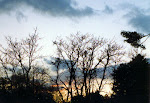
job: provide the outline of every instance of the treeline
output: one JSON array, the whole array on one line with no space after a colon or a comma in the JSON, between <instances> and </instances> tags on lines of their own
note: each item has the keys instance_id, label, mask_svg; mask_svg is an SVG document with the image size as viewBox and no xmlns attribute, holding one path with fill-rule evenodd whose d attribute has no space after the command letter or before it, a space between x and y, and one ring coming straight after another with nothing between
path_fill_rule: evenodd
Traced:
<instances>
[{"instance_id":1,"label":"treeline","mask_svg":"<svg viewBox=\"0 0 150 103\"><path fill-rule=\"evenodd\" d=\"M53 103L57 102L88 103L141 103L140 100L141 100L145 103L147 103L148 97L148 81L147 77L148 73L148 64L146 60L142 54L136 54L129 63L123 63L124 56L127 54L124 49L124 47L118 44L113 40L109 40L102 38L98 37L98 38L88 34L82 35L78 33L75 35L71 35L65 39L60 38L53 42L54 46L56 46L57 51L56 52L57 56L52 59L48 64L54 67L55 76L50 76L51 68L45 68L41 65L39 52L41 47L39 47L38 42L40 39L37 34L36 29L35 32L27 38L20 41L14 40L10 37L6 38L7 43L6 47L1 46L0 51L1 52L0 57L1 72L0 83L0 103L11 103L9 102L17 103ZM113 92L111 96L104 96L100 95L104 90L103 88L105 84L113 86L112 87ZM143 36L137 39L135 35L134 38L129 39L134 42L132 45L137 45L140 41ZM129 35L134 35L130 32L122 32L123 36ZM140 47L144 48L145 47L141 44L135 47ZM114 71L110 73L109 71ZM57 97L53 97L57 95ZM142 98L139 100L137 99Z\"/></svg>"}]
</instances>

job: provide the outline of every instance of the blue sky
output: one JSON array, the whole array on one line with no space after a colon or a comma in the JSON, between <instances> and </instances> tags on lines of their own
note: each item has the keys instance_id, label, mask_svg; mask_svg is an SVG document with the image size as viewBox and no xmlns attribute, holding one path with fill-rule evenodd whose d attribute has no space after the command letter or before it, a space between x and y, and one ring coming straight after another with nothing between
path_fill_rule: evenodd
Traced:
<instances>
[{"instance_id":1,"label":"blue sky","mask_svg":"<svg viewBox=\"0 0 150 103\"><path fill-rule=\"evenodd\" d=\"M54 51L52 45L52 41L56 39L58 35L59 36L64 37L79 32L83 34L89 33L95 35L93 36L98 36L110 39L115 38L116 41L122 44L124 39L120 36L120 32L123 30L131 31L135 31L146 34L150 33L150 9L149 4L150 6L150 1L148 0L91 0L0 0L0 33L1 39L0 43L5 45L5 36L11 36L19 39L27 37L30 34L34 32L34 28L38 27L38 33L41 38L40 45L43 45L43 51L42 51L44 55L53 55ZM150 41L146 41L147 47L150 45ZM148 48L146 52L149 52Z\"/></svg>"}]
</instances>

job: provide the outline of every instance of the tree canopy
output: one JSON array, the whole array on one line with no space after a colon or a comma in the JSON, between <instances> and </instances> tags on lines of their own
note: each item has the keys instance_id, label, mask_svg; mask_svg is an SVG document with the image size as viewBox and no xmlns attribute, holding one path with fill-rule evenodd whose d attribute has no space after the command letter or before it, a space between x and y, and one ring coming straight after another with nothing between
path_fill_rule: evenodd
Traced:
<instances>
[{"instance_id":1,"label":"tree canopy","mask_svg":"<svg viewBox=\"0 0 150 103\"><path fill-rule=\"evenodd\" d=\"M122 30L121 35L127 39L125 40L124 41L126 42L130 44L132 44L130 45L136 48L140 48L139 47L143 49L145 49L145 46L143 44L147 39L150 35L150 34L146 35L139 33L135 32L137 31L132 32L128 31L123 31ZM141 42L141 39L145 37L147 37L145 41Z\"/></svg>"},{"instance_id":2,"label":"tree canopy","mask_svg":"<svg viewBox=\"0 0 150 103\"><path fill-rule=\"evenodd\" d=\"M114 82L113 87L114 95L121 101L118 103L125 103L124 100L129 103L142 103L140 102L148 103L148 98L149 93L148 88L148 70L149 72L148 64L147 60L140 54L137 55L137 56L133 58L131 62L127 63L121 64L120 65L116 70L114 70L113 76Z\"/></svg>"}]
</instances>

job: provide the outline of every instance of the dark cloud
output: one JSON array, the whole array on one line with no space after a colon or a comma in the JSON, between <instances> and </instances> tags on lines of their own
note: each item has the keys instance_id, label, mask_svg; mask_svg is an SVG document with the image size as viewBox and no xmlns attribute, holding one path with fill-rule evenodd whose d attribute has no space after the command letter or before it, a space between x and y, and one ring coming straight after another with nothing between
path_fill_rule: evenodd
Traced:
<instances>
[{"instance_id":1,"label":"dark cloud","mask_svg":"<svg viewBox=\"0 0 150 103\"><path fill-rule=\"evenodd\" d=\"M60 60L61 64L59 65L59 69L64 71L63 72L61 75L61 79L63 80L67 79L65 78L71 74L69 72L68 69L69 71L68 67L64 62L65 60L61 59ZM48 58L44 58L44 61L49 65L51 65L50 70L52 71L56 71L57 70L56 66L53 65L52 62L56 61L56 58L52 57ZM107 67L108 69L106 71L106 76L104 77L109 78L111 79L111 74L113 73L114 67L116 68L119 66L117 65L115 66L111 66ZM96 70L97 76L98 78L102 78L103 74L104 68L97 68ZM79 77L83 77L82 70L80 70L80 69L76 67L76 76ZM71 68L70 61L68 60L66 60L67 61ZM55 78L55 76L52 77Z\"/></svg>"},{"instance_id":2,"label":"dark cloud","mask_svg":"<svg viewBox=\"0 0 150 103\"><path fill-rule=\"evenodd\" d=\"M43 13L49 14L53 16L57 16L74 17L79 17L88 16L94 14L94 10L92 8L88 7L83 8L81 9L77 9L72 6L73 5L77 5L76 3L71 0L0 0L0 13L4 13L13 11L17 10L23 6L25 5L29 7L31 7L36 11L42 13Z\"/></svg>"},{"instance_id":3,"label":"dark cloud","mask_svg":"<svg viewBox=\"0 0 150 103\"><path fill-rule=\"evenodd\" d=\"M107 5L106 5L104 10L102 11L107 14L112 14L113 13L113 9Z\"/></svg>"},{"instance_id":4,"label":"dark cloud","mask_svg":"<svg viewBox=\"0 0 150 103\"><path fill-rule=\"evenodd\" d=\"M130 25L140 32L149 33L150 33L150 14L146 12L148 10L142 9L141 8L134 5L132 5L130 4L128 9L125 10L129 11L123 16L128 19L128 24Z\"/></svg>"},{"instance_id":5,"label":"dark cloud","mask_svg":"<svg viewBox=\"0 0 150 103\"><path fill-rule=\"evenodd\" d=\"M50 58L46 59L48 58L44 58L44 60L47 64L51 65L51 69L54 71L57 69L55 65L52 64L57 61L57 58L51 57ZM69 65L70 67L70 61L68 60L59 59L60 61L59 69L64 70L64 69L68 69L68 67L65 62L66 61Z\"/></svg>"},{"instance_id":6,"label":"dark cloud","mask_svg":"<svg viewBox=\"0 0 150 103\"><path fill-rule=\"evenodd\" d=\"M144 14L138 15L137 13L136 17L134 17L130 18L129 23L131 25L141 31L146 33L150 33L150 15L146 15Z\"/></svg>"}]
</instances>

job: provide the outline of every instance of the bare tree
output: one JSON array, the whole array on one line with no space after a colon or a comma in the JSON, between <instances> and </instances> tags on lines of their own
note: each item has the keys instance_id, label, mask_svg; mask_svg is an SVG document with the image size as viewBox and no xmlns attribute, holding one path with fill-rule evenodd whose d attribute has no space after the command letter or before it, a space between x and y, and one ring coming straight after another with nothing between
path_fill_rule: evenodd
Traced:
<instances>
[{"instance_id":1,"label":"bare tree","mask_svg":"<svg viewBox=\"0 0 150 103\"><path fill-rule=\"evenodd\" d=\"M90 93L92 88L91 83L92 82L91 80L97 77L97 68L104 67L103 72L103 74L101 82L99 86L99 88L101 88L103 80L105 79L105 73L108 65L109 66L111 64L114 59L115 56L120 56L124 53L121 52L122 48L122 47L118 45L114 42L109 42L102 38L97 38L89 34L81 35L78 32L76 35L72 35L65 40L62 39L58 39L52 43L57 46L57 52L58 58L62 59L64 61L63 63L67 66L67 70L69 74L68 79L68 87L66 88L69 88L68 93L68 98L70 94L71 98L74 94L81 95L86 95ZM58 66L58 64L55 65ZM72 92L75 91L75 93Z\"/></svg>"},{"instance_id":2,"label":"bare tree","mask_svg":"<svg viewBox=\"0 0 150 103\"><path fill-rule=\"evenodd\" d=\"M14 41L11 37L6 37L7 45L7 47L3 47L1 44L0 53L1 53L0 58L0 62L6 77L9 78L10 75L16 75L18 73L22 73L26 79L25 82L26 80L27 85L29 85L29 74L31 70L31 69L35 69L32 67L34 67L36 59L38 59L39 56L37 55L38 49L39 51L38 42L39 38L36 29L35 32L27 38L20 41L19 42L16 38Z\"/></svg>"},{"instance_id":3,"label":"bare tree","mask_svg":"<svg viewBox=\"0 0 150 103\"><path fill-rule=\"evenodd\" d=\"M117 44L115 43L117 42L111 41L109 42L108 42L104 49L104 51L102 51L102 55L104 59L103 59L101 63L103 66L103 72L102 79L99 85L99 91L100 91L103 84L104 78L105 80L106 71L109 66L117 66L115 65L121 63L122 59L122 58L125 53L123 50L122 52L123 48L123 47Z\"/></svg>"},{"instance_id":4,"label":"bare tree","mask_svg":"<svg viewBox=\"0 0 150 103\"><path fill-rule=\"evenodd\" d=\"M60 58L54 58L54 61L50 61L52 62L49 64L56 66L56 78L50 79L57 85L57 89L61 98L61 102L63 102L64 101L63 96L60 90L60 88L61 88L59 84L61 83L59 82L61 82L66 86L66 90L69 90L63 81L61 81L60 80L60 68L62 61L61 62Z\"/></svg>"},{"instance_id":5,"label":"bare tree","mask_svg":"<svg viewBox=\"0 0 150 103\"><path fill-rule=\"evenodd\" d=\"M28 83L29 81L29 72L32 70L30 69L35 69L33 68L35 64L34 61L38 59L39 59L39 55L37 55L37 52L41 49L38 47L38 43L37 43L40 38L38 37L37 32L35 29L35 33L33 35L29 35L29 37L24 40L23 41L23 48L27 58L26 58L28 61L28 68L25 69L27 80Z\"/></svg>"}]
</instances>

